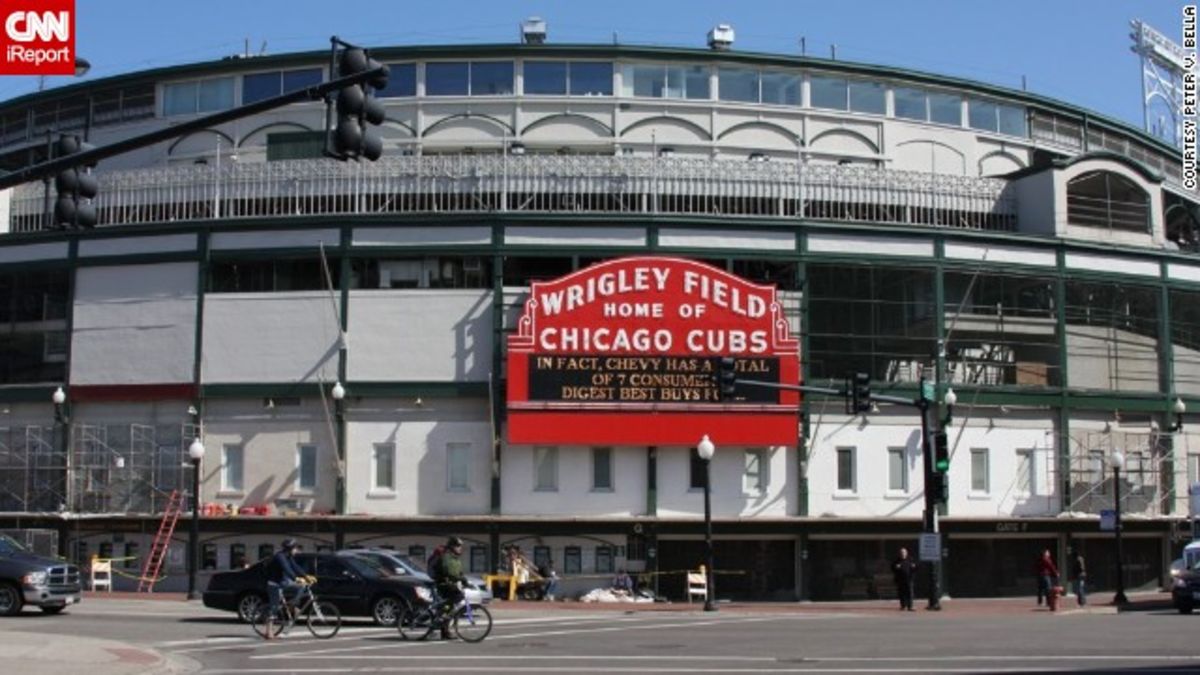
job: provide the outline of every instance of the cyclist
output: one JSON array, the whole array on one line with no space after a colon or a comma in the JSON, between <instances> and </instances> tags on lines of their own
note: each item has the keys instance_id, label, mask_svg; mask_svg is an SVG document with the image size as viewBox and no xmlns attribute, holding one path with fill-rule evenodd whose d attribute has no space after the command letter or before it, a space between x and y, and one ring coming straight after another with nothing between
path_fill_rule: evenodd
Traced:
<instances>
[{"instance_id":1,"label":"cyclist","mask_svg":"<svg viewBox=\"0 0 1200 675\"><path fill-rule=\"evenodd\" d=\"M464 596L460 586L466 580L463 571L461 556L463 549L463 542L458 536L452 536L448 540L444 551L437 561L432 572L437 591L442 600L440 611L448 614L463 600ZM448 622L442 621L440 629L442 639L452 639Z\"/></svg>"},{"instance_id":2,"label":"cyclist","mask_svg":"<svg viewBox=\"0 0 1200 675\"><path fill-rule=\"evenodd\" d=\"M266 569L269 600L269 612L266 636L269 640L273 635L273 623L280 609L286 592L296 593L303 585L311 583L314 579L306 574L296 561L294 557L301 547L293 537L283 541L280 549L268 564Z\"/></svg>"}]
</instances>

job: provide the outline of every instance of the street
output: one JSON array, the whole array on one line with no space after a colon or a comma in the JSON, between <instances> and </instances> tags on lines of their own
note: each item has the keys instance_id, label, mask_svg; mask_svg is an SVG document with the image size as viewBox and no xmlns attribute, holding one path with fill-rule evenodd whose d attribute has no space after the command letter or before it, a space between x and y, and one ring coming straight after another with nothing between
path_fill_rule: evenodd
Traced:
<instances>
[{"instance_id":1,"label":"street","mask_svg":"<svg viewBox=\"0 0 1200 675\"><path fill-rule=\"evenodd\" d=\"M87 672L91 675L146 672L261 673L419 672L744 673L848 672L912 673L943 672L1200 672L1200 646L1195 639L1200 616L1183 616L1167 609L1117 614L1101 607L1052 613L1033 607L1031 599L983 605L949 601L943 613L893 611L890 603L863 603L859 606L781 605L738 606L711 613L671 606L667 611L583 606L492 605L496 623L492 634L481 644L442 641L404 642L393 629L376 627L364 619L350 619L333 640L314 640L301 625L280 641L264 642L229 615L177 600L91 599L57 618L30 612L0 622L0 656L8 673Z\"/></svg>"}]
</instances>

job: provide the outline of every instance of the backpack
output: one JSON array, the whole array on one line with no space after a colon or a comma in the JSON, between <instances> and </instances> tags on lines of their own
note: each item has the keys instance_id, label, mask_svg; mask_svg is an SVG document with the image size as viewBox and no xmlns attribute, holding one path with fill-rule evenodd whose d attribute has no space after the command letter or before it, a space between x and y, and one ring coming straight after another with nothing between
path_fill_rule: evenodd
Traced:
<instances>
[{"instance_id":1,"label":"backpack","mask_svg":"<svg viewBox=\"0 0 1200 675\"><path fill-rule=\"evenodd\" d=\"M437 568L446 549L445 545L438 545L431 553L426 562L426 568L427 572L431 577L435 577L437 572Z\"/></svg>"}]
</instances>

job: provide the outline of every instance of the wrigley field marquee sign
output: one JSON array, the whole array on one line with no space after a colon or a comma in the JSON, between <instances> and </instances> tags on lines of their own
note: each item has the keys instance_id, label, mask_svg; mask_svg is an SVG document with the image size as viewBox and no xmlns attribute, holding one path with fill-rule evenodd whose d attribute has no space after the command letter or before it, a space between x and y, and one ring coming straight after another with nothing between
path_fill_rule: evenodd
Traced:
<instances>
[{"instance_id":1,"label":"wrigley field marquee sign","mask_svg":"<svg viewBox=\"0 0 1200 675\"><path fill-rule=\"evenodd\" d=\"M717 378L721 357L733 357L738 379L794 384L799 381L799 351L772 286L756 285L709 265L685 259L657 257L634 257L603 262L550 282L534 282L516 333L508 338L508 441L515 444L547 443L564 444L693 445L706 433L718 444L796 445L799 394L765 387L739 386L733 395L722 397Z\"/></svg>"}]
</instances>

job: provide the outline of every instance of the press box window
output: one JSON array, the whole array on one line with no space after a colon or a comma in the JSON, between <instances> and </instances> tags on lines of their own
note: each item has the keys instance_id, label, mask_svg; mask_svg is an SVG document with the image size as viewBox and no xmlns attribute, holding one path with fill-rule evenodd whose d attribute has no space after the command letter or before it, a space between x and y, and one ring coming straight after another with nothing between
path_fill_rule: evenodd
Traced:
<instances>
[{"instance_id":1,"label":"press box window","mask_svg":"<svg viewBox=\"0 0 1200 675\"><path fill-rule=\"evenodd\" d=\"M611 96L613 71L612 63L547 61L525 61L523 75L524 93L528 95L558 95Z\"/></svg>"},{"instance_id":2,"label":"press box window","mask_svg":"<svg viewBox=\"0 0 1200 675\"><path fill-rule=\"evenodd\" d=\"M657 98L694 99L710 99L709 70L703 66L682 66L639 64L631 64L622 67L623 96L629 96Z\"/></svg>"},{"instance_id":3,"label":"press box window","mask_svg":"<svg viewBox=\"0 0 1200 675\"><path fill-rule=\"evenodd\" d=\"M718 91L719 99L723 101L746 102L755 103L759 102L759 75L758 70L734 68L718 68Z\"/></svg>"},{"instance_id":4,"label":"press box window","mask_svg":"<svg viewBox=\"0 0 1200 675\"><path fill-rule=\"evenodd\" d=\"M323 78L323 71L319 68L312 68L286 71L275 71L245 75L242 82L242 104L252 103L320 84Z\"/></svg>"},{"instance_id":5,"label":"press box window","mask_svg":"<svg viewBox=\"0 0 1200 675\"><path fill-rule=\"evenodd\" d=\"M416 63L395 63L389 64L389 73L387 85L382 89L376 91L376 95L383 98L402 97L411 97L416 95Z\"/></svg>"},{"instance_id":6,"label":"press box window","mask_svg":"<svg viewBox=\"0 0 1200 675\"><path fill-rule=\"evenodd\" d=\"M226 110L234 107L234 77L211 79L172 83L163 86L163 115L168 116L193 114Z\"/></svg>"}]
</instances>

